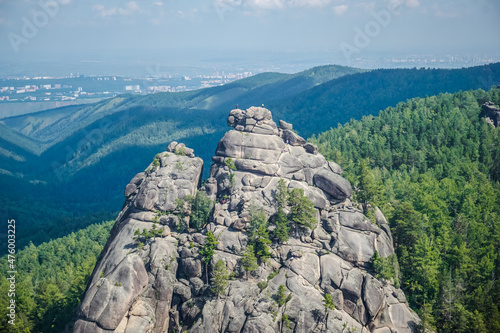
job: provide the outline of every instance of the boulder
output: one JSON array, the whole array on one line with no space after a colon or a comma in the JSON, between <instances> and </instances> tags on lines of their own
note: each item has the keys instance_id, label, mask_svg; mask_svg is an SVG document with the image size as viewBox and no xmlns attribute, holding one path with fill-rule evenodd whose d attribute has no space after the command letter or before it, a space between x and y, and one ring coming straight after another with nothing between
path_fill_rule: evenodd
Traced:
<instances>
[{"instance_id":1,"label":"boulder","mask_svg":"<svg viewBox=\"0 0 500 333\"><path fill-rule=\"evenodd\" d=\"M365 278L363 286L363 300L366 307L371 318L374 318L379 312L383 304L384 298L385 298L382 285L379 281L372 276L368 274Z\"/></svg>"},{"instance_id":2,"label":"boulder","mask_svg":"<svg viewBox=\"0 0 500 333\"><path fill-rule=\"evenodd\" d=\"M286 130L291 130L293 129L293 125L282 120L279 120L279 125L281 129Z\"/></svg>"},{"instance_id":3,"label":"boulder","mask_svg":"<svg viewBox=\"0 0 500 333\"><path fill-rule=\"evenodd\" d=\"M302 146L306 143L305 139L300 136L291 130L283 130L282 136L285 143L294 146Z\"/></svg>"},{"instance_id":4,"label":"boulder","mask_svg":"<svg viewBox=\"0 0 500 333\"><path fill-rule=\"evenodd\" d=\"M342 282L340 289L342 290L344 298L350 300L355 304L356 304L358 300L361 296L362 290L362 286L364 279L363 273L358 269L354 268L348 272Z\"/></svg>"},{"instance_id":5,"label":"boulder","mask_svg":"<svg viewBox=\"0 0 500 333\"><path fill-rule=\"evenodd\" d=\"M494 103L490 102L487 102L482 105L482 110L480 116L485 118L495 127L499 126L500 122L500 108L496 107Z\"/></svg>"},{"instance_id":6,"label":"boulder","mask_svg":"<svg viewBox=\"0 0 500 333\"><path fill-rule=\"evenodd\" d=\"M311 154L315 154L314 155L318 154L318 147L316 145L309 143L305 143L303 146L306 151Z\"/></svg>"},{"instance_id":7,"label":"boulder","mask_svg":"<svg viewBox=\"0 0 500 333\"><path fill-rule=\"evenodd\" d=\"M352 188L350 183L344 178L334 173L323 169L316 173L313 178L314 184L337 200L344 200L352 195Z\"/></svg>"},{"instance_id":8,"label":"boulder","mask_svg":"<svg viewBox=\"0 0 500 333\"><path fill-rule=\"evenodd\" d=\"M230 157L234 159L247 159L264 162L265 163L276 163L284 148L284 142L277 136L252 133L242 133L235 131L228 131L217 145L216 156Z\"/></svg>"}]
</instances>

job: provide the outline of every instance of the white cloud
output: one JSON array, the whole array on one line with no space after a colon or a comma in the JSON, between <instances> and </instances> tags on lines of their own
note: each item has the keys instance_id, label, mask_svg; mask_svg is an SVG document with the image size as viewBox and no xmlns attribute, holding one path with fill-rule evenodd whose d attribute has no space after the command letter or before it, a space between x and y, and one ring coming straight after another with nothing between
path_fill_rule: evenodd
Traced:
<instances>
[{"instance_id":1,"label":"white cloud","mask_svg":"<svg viewBox=\"0 0 500 333\"><path fill-rule=\"evenodd\" d=\"M407 0L406 3L407 6L411 8L416 8L420 6L420 1L418 0Z\"/></svg>"},{"instance_id":2,"label":"white cloud","mask_svg":"<svg viewBox=\"0 0 500 333\"><path fill-rule=\"evenodd\" d=\"M337 15L339 16L344 14L348 9L348 6L346 5L338 5L333 7L333 12Z\"/></svg>"},{"instance_id":3,"label":"white cloud","mask_svg":"<svg viewBox=\"0 0 500 333\"><path fill-rule=\"evenodd\" d=\"M280 9L284 8L284 4L285 5L283 0L246 0L246 4L252 7L259 9L265 9L263 10L270 9Z\"/></svg>"},{"instance_id":4,"label":"white cloud","mask_svg":"<svg viewBox=\"0 0 500 333\"><path fill-rule=\"evenodd\" d=\"M323 7L329 5L331 2L331 0L292 0L287 3L292 6L303 7Z\"/></svg>"},{"instance_id":5,"label":"white cloud","mask_svg":"<svg viewBox=\"0 0 500 333\"><path fill-rule=\"evenodd\" d=\"M140 11L140 8L138 4L134 1L129 1L131 2L128 2L125 8L117 7L108 8L108 10L103 4L95 5L91 8L97 12L99 16L103 18L112 16L117 15L127 16Z\"/></svg>"},{"instance_id":6,"label":"white cloud","mask_svg":"<svg viewBox=\"0 0 500 333\"><path fill-rule=\"evenodd\" d=\"M221 6L225 5L235 7L235 6L239 6L242 4L242 0L216 0L214 5L218 6L217 5Z\"/></svg>"},{"instance_id":7,"label":"white cloud","mask_svg":"<svg viewBox=\"0 0 500 333\"><path fill-rule=\"evenodd\" d=\"M404 0L388 0L388 5L392 8L399 8L402 4L403 6Z\"/></svg>"},{"instance_id":8,"label":"white cloud","mask_svg":"<svg viewBox=\"0 0 500 333\"><path fill-rule=\"evenodd\" d=\"M432 7L433 12L434 10L434 15L439 18L455 18L459 16L459 12L452 6L443 6L446 8L442 8L436 4L435 3Z\"/></svg>"},{"instance_id":9,"label":"white cloud","mask_svg":"<svg viewBox=\"0 0 500 333\"><path fill-rule=\"evenodd\" d=\"M95 5L91 8L98 13L98 15L104 18L105 17L112 16L117 14L117 8L115 7L107 9L103 6L105 5Z\"/></svg>"},{"instance_id":10,"label":"white cloud","mask_svg":"<svg viewBox=\"0 0 500 333\"><path fill-rule=\"evenodd\" d=\"M127 7L130 10L135 11L139 11L140 9L139 5L134 1L130 1L132 2L128 2Z\"/></svg>"},{"instance_id":11,"label":"white cloud","mask_svg":"<svg viewBox=\"0 0 500 333\"><path fill-rule=\"evenodd\" d=\"M364 11L367 12L371 12L375 9L376 3L377 2L374 1L370 2L362 2L358 4L355 5L355 7L360 8Z\"/></svg>"}]
</instances>

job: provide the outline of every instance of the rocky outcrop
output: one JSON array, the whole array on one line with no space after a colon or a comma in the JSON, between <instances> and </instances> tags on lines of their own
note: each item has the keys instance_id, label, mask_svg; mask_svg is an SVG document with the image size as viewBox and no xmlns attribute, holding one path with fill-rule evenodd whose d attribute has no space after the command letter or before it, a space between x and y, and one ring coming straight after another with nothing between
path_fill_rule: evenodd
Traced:
<instances>
[{"instance_id":1,"label":"rocky outcrop","mask_svg":"<svg viewBox=\"0 0 500 333\"><path fill-rule=\"evenodd\" d=\"M496 107L494 103L490 102L486 102L486 103L482 105L482 111L480 115L482 117L486 118L486 121L491 124L495 127L499 126L500 122L500 108Z\"/></svg>"},{"instance_id":2,"label":"rocky outcrop","mask_svg":"<svg viewBox=\"0 0 500 333\"><path fill-rule=\"evenodd\" d=\"M381 210L374 211L375 221L371 221L350 203L351 184L340 175L344 172L336 163L327 161L314 146L295 133L291 124L281 121L279 127L274 123L270 110L254 107L247 110L232 110L227 121L233 129L227 132L218 144L208 179L199 187L203 164L191 149L175 142L169 145L166 152L157 155L147 170L134 177L125 189L126 201L97 264L81 305L74 332L261 332L344 332L350 330L361 332L412 332L419 319L409 308L403 293L388 281L376 279L370 271L370 261L376 252L382 257L393 256L392 235ZM314 205L315 223L295 229L288 241L281 243L275 241L270 247L270 258L251 274L243 274L241 258L249 241L247 231L252 212L261 208L270 222L269 232L273 230L278 208L276 197L278 184L284 184L289 190L300 189ZM208 218L203 225L195 227L188 202L192 202L197 191L204 192L214 203ZM221 259L234 277L220 296L213 295L209 283L214 263ZM208 230L215 234L218 244L210 267L205 267L200 251L205 243ZM323 302L327 293L332 296L335 309L326 309ZM286 297L284 304L277 302L276 297L279 287Z\"/></svg>"}]
</instances>

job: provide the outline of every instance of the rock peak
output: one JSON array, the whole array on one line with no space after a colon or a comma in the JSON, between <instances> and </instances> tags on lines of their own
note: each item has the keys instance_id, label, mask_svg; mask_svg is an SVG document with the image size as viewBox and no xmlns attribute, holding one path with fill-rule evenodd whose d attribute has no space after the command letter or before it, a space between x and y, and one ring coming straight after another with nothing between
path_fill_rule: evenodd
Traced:
<instances>
[{"instance_id":1,"label":"rock peak","mask_svg":"<svg viewBox=\"0 0 500 333\"><path fill-rule=\"evenodd\" d=\"M185 332L195 333L214 332L343 332L346 327L361 332L412 332L419 319L409 308L403 293L389 281L376 279L369 270L371 258L377 253L382 259L394 255L391 232L381 211L376 208L373 223L350 200L352 192L351 184L341 176L342 170L336 163L326 160L317 149L294 132L292 125L281 120L277 127L270 111L261 107L252 107L246 110L235 109L230 112L227 122L231 128L218 143L209 177L200 187L203 162L194 156L193 150L180 143L172 142L165 152L158 154L148 168L134 177L125 189L126 201L96 266L80 308L79 317L74 329L75 333L132 332L136 333ZM276 197L278 186L307 200L310 223L301 225L289 219L295 230L285 242L273 234L279 212L291 215L292 203L279 203ZM250 274L245 274L243 263L244 254L252 243L248 231L254 227L252 213L256 207L265 216L269 245L269 257ZM222 297L215 296L208 281L216 275L215 267L221 263L235 277L222 292ZM205 266L204 247L209 232L216 236L217 243L212 260ZM325 312L324 300L329 293L336 307ZM273 299L280 290L289 296L283 304Z\"/></svg>"},{"instance_id":2,"label":"rock peak","mask_svg":"<svg viewBox=\"0 0 500 333\"><path fill-rule=\"evenodd\" d=\"M231 110L227 120L228 125L234 128L236 131L253 133L265 135L278 135L278 130L276 124L272 119L271 111L262 107L251 107L246 110L238 109Z\"/></svg>"},{"instance_id":3,"label":"rock peak","mask_svg":"<svg viewBox=\"0 0 500 333\"><path fill-rule=\"evenodd\" d=\"M500 110L499 108L495 106L495 104L490 101L485 103L482 106L482 111L480 115L480 116L485 118L487 122L494 126L495 127L500 126Z\"/></svg>"}]
</instances>

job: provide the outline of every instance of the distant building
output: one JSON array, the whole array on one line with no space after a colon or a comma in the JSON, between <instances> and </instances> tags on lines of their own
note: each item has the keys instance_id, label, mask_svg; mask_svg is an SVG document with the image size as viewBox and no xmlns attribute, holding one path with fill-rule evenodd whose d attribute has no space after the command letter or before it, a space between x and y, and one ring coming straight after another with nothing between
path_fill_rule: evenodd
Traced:
<instances>
[{"instance_id":1,"label":"distant building","mask_svg":"<svg viewBox=\"0 0 500 333\"><path fill-rule=\"evenodd\" d=\"M140 85L127 85L125 88L126 91L139 91L140 89Z\"/></svg>"}]
</instances>

